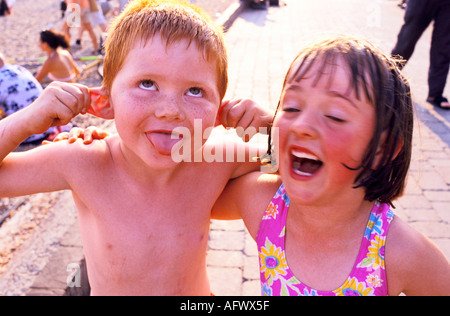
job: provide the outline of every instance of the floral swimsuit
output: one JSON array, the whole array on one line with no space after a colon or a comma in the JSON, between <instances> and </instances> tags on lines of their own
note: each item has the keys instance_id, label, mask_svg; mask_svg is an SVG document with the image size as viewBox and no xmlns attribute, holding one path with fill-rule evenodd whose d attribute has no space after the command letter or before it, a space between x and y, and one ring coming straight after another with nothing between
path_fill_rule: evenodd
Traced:
<instances>
[{"instance_id":1,"label":"floral swimsuit","mask_svg":"<svg viewBox=\"0 0 450 316\"><path fill-rule=\"evenodd\" d=\"M268 207L263 218L258 232L257 241L260 265L260 275L262 286L262 294L270 296L289 295L314 296L384 296L388 295L387 289L384 257L385 241L389 226L394 216L388 205L383 203L375 202L363 238L356 262L346 282L340 287L333 291L318 291L305 285L294 276L287 263L285 252L285 240L286 220L290 202L283 185L281 185Z\"/></svg>"}]
</instances>

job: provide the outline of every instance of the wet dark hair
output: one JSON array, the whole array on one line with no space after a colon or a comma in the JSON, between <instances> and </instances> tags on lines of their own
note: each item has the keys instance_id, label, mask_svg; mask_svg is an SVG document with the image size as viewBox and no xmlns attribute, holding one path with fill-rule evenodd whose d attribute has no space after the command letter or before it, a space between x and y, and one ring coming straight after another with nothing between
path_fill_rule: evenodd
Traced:
<instances>
[{"instance_id":1,"label":"wet dark hair","mask_svg":"<svg viewBox=\"0 0 450 316\"><path fill-rule=\"evenodd\" d=\"M40 38L41 42L46 43L53 49L57 49L59 47L66 49L70 49L69 41L68 37L64 34L60 33L57 33L51 30L45 30L40 32Z\"/></svg>"},{"instance_id":2,"label":"wet dark hair","mask_svg":"<svg viewBox=\"0 0 450 316\"><path fill-rule=\"evenodd\" d=\"M392 201L402 195L406 184L407 173L410 165L412 146L413 120L413 106L409 84L400 71L397 65L399 61L388 56L367 41L348 37L337 37L317 43L302 51L294 60L286 76L283 87L292 80L299 81L307 76L315 77L315 84L319 81L323 74L328 74L332 71L330 78L332 78L334 66L338 59L344 61L348 68L351 75L349 89L353 89L358 99L365 97L374 107L376 116L374 134L366 150L361 163L357 168L345 167L352 170L360 170L355 180L355 188L365 187L365 200L373 201L378 200L393 206ZM378 148L383 148L381 158L375 167L375 160ZM318 73L309 73L315 64L320 64ZM268 155L271 155L271 140L269 137L269 146ZM383 132L387 133L386 138L382 139ZM280 105L279 101L277 112Z\"/></svg>"}]
</instances>

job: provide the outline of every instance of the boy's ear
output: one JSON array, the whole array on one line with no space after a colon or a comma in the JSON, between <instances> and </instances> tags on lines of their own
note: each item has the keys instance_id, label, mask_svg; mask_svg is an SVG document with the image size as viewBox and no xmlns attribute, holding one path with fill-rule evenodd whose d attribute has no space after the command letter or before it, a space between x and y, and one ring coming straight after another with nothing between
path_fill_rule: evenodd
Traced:
<instances>
[{"instance_id":1,"label":"boy's ear","mask_svg":"<svg viewBox=\"0 0 450 316\"><path fill-rule=\"evenodd\" d=\"M104 119L114 119L114 111L112 106L109 101L109 98L106 92L103 88L92 88L89 89L91 100L91 105L88 111L91 114Z\"/></svg>"}]
</instances>

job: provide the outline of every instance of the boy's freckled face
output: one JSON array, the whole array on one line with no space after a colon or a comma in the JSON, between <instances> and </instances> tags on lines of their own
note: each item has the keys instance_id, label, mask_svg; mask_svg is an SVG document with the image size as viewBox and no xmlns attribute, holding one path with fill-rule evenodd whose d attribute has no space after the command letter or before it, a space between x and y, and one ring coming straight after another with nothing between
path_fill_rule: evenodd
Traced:
<instances>
[{"instance_id":1,"label":"boy's freckled face","mask_svg":"<svg viewBox=\"0 0 450 316\"><path fill-rule=\"evenodd\" d=\"M132 148L142 158L149 156L160 158L161 155L170 157L170 150L179 141L172 139L171 131L178 126L190 129L193 140L194 120L201 119L203 130L214 125L220 102L216 65L215 60L207 61L194 42L189 45L188 40L181 40L166 46L166 42L161 40L161 36L157 34L144 45L138 40L127 56L121 69L114 80L111 91L111 103L113 107L117 131L128 148Z\"/></svg>"}]
</instances>

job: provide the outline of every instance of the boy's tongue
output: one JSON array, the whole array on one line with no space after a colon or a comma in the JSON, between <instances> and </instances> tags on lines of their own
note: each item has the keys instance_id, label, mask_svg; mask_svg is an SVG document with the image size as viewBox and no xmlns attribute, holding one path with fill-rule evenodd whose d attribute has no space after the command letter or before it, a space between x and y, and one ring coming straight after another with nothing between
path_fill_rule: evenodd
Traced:
<instances>
[{"instance_id":1,"label":"boy's tongue","mask_svg":"<svg viewBox=\"0 0 450 316\"><path fill-rule=\"evenodd\" d=\"M178 138L172 139L172 134L170 133L158 132L151 132L153 133L148 133L147 136L150 141L158 152L159 154L168 156L172 154L171 153L173 146L179 142L181 140Z\"/></svg>"}]
</instances>

